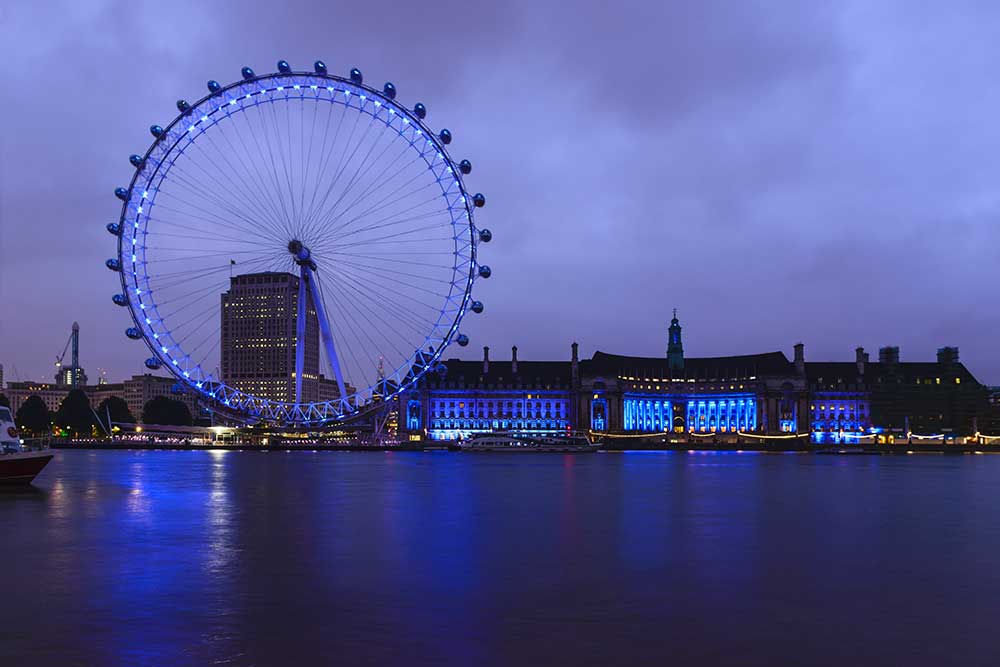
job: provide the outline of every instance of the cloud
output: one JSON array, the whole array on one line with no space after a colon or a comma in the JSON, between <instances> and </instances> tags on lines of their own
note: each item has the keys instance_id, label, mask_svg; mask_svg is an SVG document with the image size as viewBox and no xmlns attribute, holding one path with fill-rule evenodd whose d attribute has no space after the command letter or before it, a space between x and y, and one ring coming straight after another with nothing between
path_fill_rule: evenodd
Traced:
<instances>
[{"instance_id":1,"label":"cloud","mask_svg":"<svg viewBox=\"0 0 1000 667\"><path fill-rule=\"evenodd\" d=\"M679 307L690 355L786 349L801 339L812 358L850 359L856 345L900 344L905 358L933 358L934 348L953 343L979 378L1000 383L1000 359L993 352L993 334L1000 326L995 290L1000 231L995 180L1000 144L993 70L1000 48L991 34L999 9L987 2L850 4L719 2L429 3L419 9L399 3L66 3L54 6L18 1L1 15L8 38L0 47L16 102L5 105L0 154L0 299L14 316L0 324L0 360L26 378L45 378L74 318L84 327L83 361L90 374L104 366L115 379L140 371L145 352L121 339L129 318L110 304L116 281L100 264L114 249L102 226L117 215L112 189L130 178L127 156L149 145L148 125L168 122L176 99L200 97L207 79L234 80L243 64L268 72L279 57L300 65L322 57L335 72L358 66L370 81L393 80L403 101L427 103L431 125L455 132L454 155L474 161L470 185L489 197L479 221L496 233L482 254L495 276L476 285L487 311L464 325L474 344L503 349L518 343L523 358L568 357L568 346L661 355L671 306Z\"/></svg>"}]
</instances>

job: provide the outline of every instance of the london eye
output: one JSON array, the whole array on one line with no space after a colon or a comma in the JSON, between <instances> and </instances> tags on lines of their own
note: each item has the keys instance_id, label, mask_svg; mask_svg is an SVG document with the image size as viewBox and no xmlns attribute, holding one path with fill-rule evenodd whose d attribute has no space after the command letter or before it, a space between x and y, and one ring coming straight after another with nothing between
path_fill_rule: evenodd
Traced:
<instances>
[{"instance_id":1,"label":"london eye","mask_svg":"<svg viewBox=\"0 0 1000 667\"><path fill-rule=\"evenodd\" d=\"M122 204L119 220L106 226L117 239L117 256L105 264L120 275L121 291L113 295L114 304L130 310L133 323L125 335L150 347L146 367L171 372L182 390L196 392L208 403L247 422L312 425L341 422L395 397L428 371L441 368L441 355L450 343L469 344L459 325L468 311L483 312L483 304L472 297L474 281L491 276L490 267L479 263L477 246L492 239L490 230L477 228L473 213L485 204L484 195L468 193L463 179L473 170L470 160L453 161L448 151L452 132L430 129L425 104L401 105L394 84L371 88L355 68L345 78L331 74L320 60L310 72L296 71L280 60L277 72L259 75L245 66L241 79L226 86L209 80L207 95L196 102L177 101L178 114L170 124L151 126L152 143L146 153L129 157L134 170L130 185L114 190Z\"/></svg>"}]
</instances>

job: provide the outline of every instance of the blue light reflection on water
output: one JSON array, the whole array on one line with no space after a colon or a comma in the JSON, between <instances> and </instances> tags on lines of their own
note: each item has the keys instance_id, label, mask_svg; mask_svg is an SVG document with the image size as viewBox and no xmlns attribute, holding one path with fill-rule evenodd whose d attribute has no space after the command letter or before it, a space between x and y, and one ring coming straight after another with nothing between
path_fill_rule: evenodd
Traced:
<instances>
[{"instance_id":1,"label":"blue light reflection on water","mask_svg":"<svg viewBox=\"0 0 1000 667\"><path fill-rule=\"evenodd\" d=\"M999 544L1000 456L826 457L803 455L640 453L564 456L386 453L61 452L32 491L0 494L0 585L12 603L0 604L0 660L3 664L258 665L283 664L605 664L641 661L725 664L988 664L998 646L993 629L1000 583L995 557Z\"/></svg>"}]
</instances>

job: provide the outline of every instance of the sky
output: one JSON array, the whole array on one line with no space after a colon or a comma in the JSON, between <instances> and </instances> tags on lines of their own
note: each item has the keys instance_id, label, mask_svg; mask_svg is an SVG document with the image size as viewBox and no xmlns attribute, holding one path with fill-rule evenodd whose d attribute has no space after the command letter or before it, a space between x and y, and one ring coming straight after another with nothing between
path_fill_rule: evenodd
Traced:
<instances>
[{"instance_id":1,"label":"sky","mask_svg":"<svg viewBox=\"0 0 1000 667\"><path fill-rule=\"evenodd\" d=\"M142 371L147 349L122 335L131 319L109 299L120 286L103 264L116 250L104 227L121 209L112 191L132 178L128 157L149 147L149 125L172 120L177 98L199 99L208 80L236 81L244 64L268 73L280 58L303 70L320 58L337 74L359 66L369 83L393 80L404 103L427 103L429 125L452 130L451 153L476 165L466 184L489 198L476 222L493 230L494 240L479 251L494 274L474 287L487 310L462 324L472 344L444 355L474 358L489 344L492 358L505 358L516 343L520 359L567 359L574 340L585 357L596 351L663 356L672 308L678 308L688 357L785 351L801 340L808 360L853 360L855 347L900 346L902 360L933 360L937 347L953 344L980 381L1000 385L1000 325L1000 88L998 81L1000 4L990 1L785 3L728 1L580 2L199 2L16 1L0 4L0 56L3 62L0 143L0 356L7 380L49 380L74 320L81 325L81 363L93 382L102 368L112 382Z\"/></svg>"}]
</instances>

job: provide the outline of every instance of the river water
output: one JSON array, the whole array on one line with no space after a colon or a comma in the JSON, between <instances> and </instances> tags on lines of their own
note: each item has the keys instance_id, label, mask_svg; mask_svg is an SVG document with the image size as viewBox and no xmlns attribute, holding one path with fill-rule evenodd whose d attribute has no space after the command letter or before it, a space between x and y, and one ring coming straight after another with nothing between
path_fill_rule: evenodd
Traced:
<instances>
[{"instance_id":1,"label":"river water","mask_svg":"<svg viewBox=\"0 0 1000 667\"><path fill-rule=\"evenodd\" d=\"M575 456L519 454L160 451L62 451L36 481L34 491L0 493L0 665L532 665L536 664L765 665L982 665L1000 663L1000 456L941 456L841 457L794 454L605 453Z\"/></svg>"}]
</instances>

